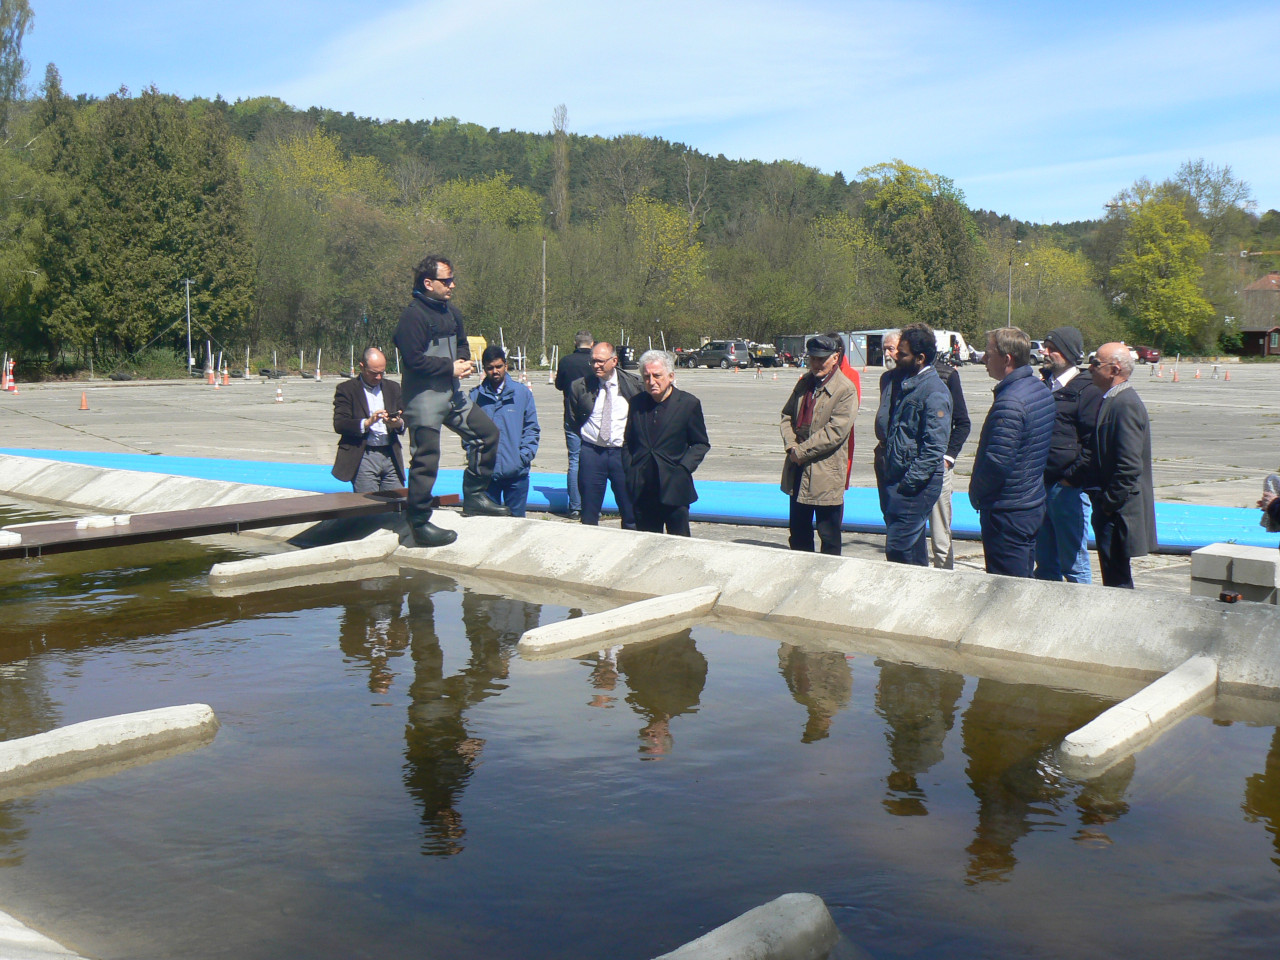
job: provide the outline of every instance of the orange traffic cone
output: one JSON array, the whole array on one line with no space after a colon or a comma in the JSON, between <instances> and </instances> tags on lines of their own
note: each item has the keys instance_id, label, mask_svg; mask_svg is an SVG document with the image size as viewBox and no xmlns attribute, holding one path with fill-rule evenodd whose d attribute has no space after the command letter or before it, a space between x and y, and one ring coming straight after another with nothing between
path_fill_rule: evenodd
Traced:
<instances>
[{"instance_id":1,"label":"orange traffic cone","mask_svg":"<svg viewBox=\"0 0 1280 960\"><path fill-rule=\"evenodd\" d=\"M229 385L230 378L228 369L224 368L222 375L222 385Z\"/></svg>"},{"instance_id":2,"label":"orange traffic cone","mask_svg":"<svg viewBox=\"0 0 1280 960\"><path fill-rule=\"evenodd\" d=\"M1224 377L1225 381L1229 382L1231 378L1229 369L1224 371L1225 376Z\"/></svg>"},{"instance_id":3,"label":"orange traffic cone","mask_svg":"<svg viewBox=\"0 0 1280 960\"><path fill-rule=\"evenodd\" d=\"M81 403L79 409L82 411L87 411L90 409L87 400L87 392L82 391Z\"/></svg>"},{"instance_id":4,"label":"orange traffic cone","mask_svg":"<svg viewBox=\"0 0 1280 960\"><path fill-rule=\"evenodd\" d=\"M1179 383L1179 375L1177 367L1175 365L1172 378L1172 382Z\"/></svg>"},{"instance_id":5,"label":"orange traffic cone","mask_svg":"<svg viewBox=\"0 0 1280 960\"><path fill-rule=\"evenodd\" d=\"M1163 365L1157 365L1157 369L1156 374L1157 378L1163 378Z\"/></svg>"},{"instance_id":6,"label":"orange traffic cone","mask_svg":"<svg viewBox=\"0 0 1280 960\"><path fill-rule=\"evenodd\" d=\"M1194 379L1200 379L1201 377L1201 373L1200 368L1197 367L1195 372Z\"/></svg>"}]
</instances>

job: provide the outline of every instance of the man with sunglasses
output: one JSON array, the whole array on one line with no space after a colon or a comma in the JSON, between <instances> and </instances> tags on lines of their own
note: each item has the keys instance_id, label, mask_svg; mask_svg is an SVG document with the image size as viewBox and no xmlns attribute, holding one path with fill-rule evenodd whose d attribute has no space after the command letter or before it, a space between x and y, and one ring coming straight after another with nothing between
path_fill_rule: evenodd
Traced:
<instances>
[{"instance_id":1,"label":"man with sunglasses","mask_svg":"<svg viewBox=\"0 0 1280 960\"><path fill-rule=\"evenodd\" d=\"M581 444L578 478L581 498L581 522L585 525L598 525L606 488L611 486L624 529L637 529L630 495L627 490L623 450L630 401L640 394L643 388L638 378L620 369L614 347L606 342L596 342L591 351L592 374L572 382L570 390L570 403Z\"/></svg>"},{"instance_id":2,"label":"man with sunglasses","mask_svg":"<svg viewBox=\"0 0 1280 960\"><path fill-rule=\"evenodd\" d=\"M488 497L506 505L514 517L525 517L530 480L530 469L539 446L540 430L533 394L529 387L509 377L505 351L497 344L486 347L482 355L484 381L469 392L473 404L486 413L499 429L500 436L494 473L488 489Z\"/></svg>"},{"instance_id":3,"label":"man with sunglasses","mask_svg":"<svg viewBox=\"0 0 1280 960\"><path fill-rule=\"evenodd\" d=\"M407 504L411 532L417 546L443 546L456 540L457 532L431 524L432 491L439 467L441 426L447 427L460 436L467 453L467 467L462 478L463 515L508 516L511 510L491 500L486 493L493 475L499 439L498 429L461 388L460 379L474 372L462 316L449 302L457 282L450 262L441 256L429 255L421 261L415 272L411 304L403 312L393 339L405 362L403 381L404 417L410 438L411 450Z\"/></svg>"},{"instance_id":4,"label":"man with sunglasses","mask_svg":"<svg viewBox=\"0 0 1280 960\"><path fill-rule=\"evenodd\" d=\"M1096 426L1096 492L1090 491L1093 508L1092 524L1097 546L1103 585L1133 589L1130 559L1147 555L1157 544L1153 483L1150 424L1147 409L1130 382L1135 362L1124 343L1108 343L1099 348L1089 366L1093 382L1103 393Z\"/></svg>"}]
</instances>

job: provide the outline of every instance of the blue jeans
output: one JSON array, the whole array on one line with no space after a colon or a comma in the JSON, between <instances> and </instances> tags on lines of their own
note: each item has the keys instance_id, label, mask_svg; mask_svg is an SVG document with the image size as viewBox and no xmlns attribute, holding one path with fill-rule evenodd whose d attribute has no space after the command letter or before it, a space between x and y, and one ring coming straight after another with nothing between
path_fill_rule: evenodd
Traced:
<instances>
[{"instance_id":1,"label":"blue jeans","mask_svg":"<svg viewBox=\"0 0 1280 960\"><path fill-rule=\"evenodd\" d=\"M495 476L491 481L487 492L489 497L496 502L503 504L510 508L512 517L524 517L526 513L526 508L531 476L526 472L518 476L501 478Z\"/></svg>"},{"instance_id":2,"label":"blue jeans","mask_svg":"<svg viewBox=\"0 0 1280 960\"><path fill-rule=\"evenodd\" d=\"M582 505L578 479L581 442L579 434L575 431L565 430L566 447L568 454L568 465L566 477L566 488L568 496L568 508L570 512L580 512Z\"/></svg>"},{"instance_id":3,"label":"blue jeans","mask_svg":"<svg viewBox=\"0 0 1280 960\"><path fill-rule=\"evenodd\" d=\"M1056 483L1047 489L1046 516L1037 536L1035 579L1088 584L1092 582L1088 542L1091 506L1086 494L1078 488Z\"/></svg>"}]
</instances>

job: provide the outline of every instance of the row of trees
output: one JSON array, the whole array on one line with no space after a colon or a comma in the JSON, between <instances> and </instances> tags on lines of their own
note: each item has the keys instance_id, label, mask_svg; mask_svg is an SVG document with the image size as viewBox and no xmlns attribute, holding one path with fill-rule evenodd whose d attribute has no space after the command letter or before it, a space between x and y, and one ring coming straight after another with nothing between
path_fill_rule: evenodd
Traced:
<instances>
[{"instance_id":1,"label":"row of trees","mask_svg":"<svg viewBox=\"0 0 1280 960\"><path fill-rule=\"evenodd\" d=\"M1225 169L1194 161L1157 186L1143 181L1116 197L1102 221L1043 227L968 209L953 182L897 160L864 169L853 182L797 164L730 161L655 139L582 137L569 133L567 110L558 107L547 135L487 130L454 120L382 122L287 106L274 99L184 101L152 89L98 99L67 96L52 65L36 93L23 95L21 39L30 17L24 0L0 1L0 343L32 367L128 356L155 343L185 353L186 292L198 337L262 355L273 346L346 352L347 344L388 343L417 260L429 250L450 254L460 277L457 299L474 332L540 353L545 256L547 343L568 344L579 327L607 337L691 345L704 335L738 335L764 341L782 333L889 326L917 319L972 335L1009 319L1036 334L1072 322L1093 342L1119 336L1172 349L1215 349L1249 271L1273 264L1238 256L1244 247L1280 248L1280 213L1256 217L1248 188Z\"/></svg>"}]
</instances>

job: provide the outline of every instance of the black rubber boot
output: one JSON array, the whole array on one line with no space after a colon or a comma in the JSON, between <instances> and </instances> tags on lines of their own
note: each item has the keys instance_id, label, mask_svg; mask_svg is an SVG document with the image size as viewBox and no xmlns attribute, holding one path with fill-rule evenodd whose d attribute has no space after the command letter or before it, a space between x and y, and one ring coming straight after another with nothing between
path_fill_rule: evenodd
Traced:
<instances>
[{"instance_id":1,"label":"black rubber boot","mask_svg":"<svg viewBox=\"0 0 1280 960\"><path fill-rule=\"evenodd\" d=\"M454 542L457 538L457 532L430 523L430 514L426 514L410 519L410 528L413 540L417 547L434 547L443 546Z\"/></svg>"},{"instance_id":2,"label":"black rubber boot","mask_svg":"<svg viewBox=\"0 0 1280 960\"><path fill-rule=\"evenodd\" d=\"M463 517L478 516L510 516L511 512L509 507L500 504L489 497L485 491L488 483L468 471L463 474L462 486L463 490L463 508L462 513Z\"/></svg>"}]
</instances>

